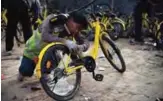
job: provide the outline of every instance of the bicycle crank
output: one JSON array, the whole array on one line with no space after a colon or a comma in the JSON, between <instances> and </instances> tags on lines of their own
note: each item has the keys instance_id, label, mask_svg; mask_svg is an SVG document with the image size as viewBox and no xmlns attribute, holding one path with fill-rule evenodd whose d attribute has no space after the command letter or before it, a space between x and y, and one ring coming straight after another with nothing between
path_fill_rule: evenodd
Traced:
<instances>
[{"instance_id":1,"label":"bicycle crank","mask_svg":"<svg viewBox=\"0 0 163 101\"><path fill-rule=\"evenodd\" d=\"M102 81L104 76L101 74L95 74L96 62L95 61L92 57L88 56L84 58L84 65L87 70L87 71L92 72L93 78L97 81Z\"/></svg>"},{"instance_id":2,"label":"bicycle crank","mask_svg":"<svg viewBox=\"0 0 163 101\"><path fill-rule=\"evenodd\" d=\"M101 74L95 74L96 63L94 59L90 56L86 56L86 57L79 59L75 60L71 63L68 65L72 66L73 64L73 66L84 65L84 66L88 72L92 72L93 78L97 81L102 81L104 76Z\"/></svg>"},{"instance_id":3,"label":"bicycle crank","mask_svg":"<svg viewBox=\"0 0 163 101\"><path fill-rule=\"evenodd\" d=\"M96 81L103 81L104 76L101 74L95 74L94 70L92 73L93 77Z\"/></svg>"},{"instance_id":4,"label":"bicycle crank","mask_svg":"<svg viewBox=\"0 0 163 101\"><path fill-rule=\"evenodd\" d=\"M94 59L90 56L87 56L82 58L74 60L72 60L74 61L70 63L69 66L75 66L84 65L84 66L88 72L93 72L95 70L96 64Z\"/></svg>"}]
</instances>

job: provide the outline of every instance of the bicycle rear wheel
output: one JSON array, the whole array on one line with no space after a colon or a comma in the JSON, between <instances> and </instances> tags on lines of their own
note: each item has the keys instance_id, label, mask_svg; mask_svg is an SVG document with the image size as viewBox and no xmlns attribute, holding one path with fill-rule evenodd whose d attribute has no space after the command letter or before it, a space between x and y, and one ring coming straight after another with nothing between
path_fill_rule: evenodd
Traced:
<instances>
[{"instance_id":1,"label":"bicycle rear wheel","mask_svg":"<svg viewBox=\"0 0 163 101\"><path fill-rule=\"evenodd\" d=\"M125 62L122 56L121 52L111 39L110 39L108 35L103 34L100 41L100 45L103 52L105 56L109 62L117 71L121 73L125 72L126 68Z\"/></svg>"},{"instance_id":2,"label":"bicycle rear wheel","mask_svg":"<svg viewBox=\"0 0 163 101\"><path fill-rule=\"evenodd\" d=\"M67 61L66 56L70 55L69 54L68 48L63 45L57 45L57 44L48 48L44 54L42 59L41 62L41 75L40 81L42 85L43 88L48 95L52 98L59 101L66 101L74 97L78 90L80 85L81 79L81 72L80 70L76 70L73 74L69 75L66 75L64 72L64 64L66 59Z\"/></svg>"}]
</instances>

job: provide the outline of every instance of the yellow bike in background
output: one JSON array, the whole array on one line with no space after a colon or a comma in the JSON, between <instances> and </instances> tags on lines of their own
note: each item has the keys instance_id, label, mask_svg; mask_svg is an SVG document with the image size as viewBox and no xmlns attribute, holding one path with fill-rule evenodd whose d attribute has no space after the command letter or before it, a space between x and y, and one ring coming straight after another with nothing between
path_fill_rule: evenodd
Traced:
<instances>
[{"instance_id":1,"label":"yellow bike in background","mask_svg":"<svg viewBox=\"0 0 163 101\"><path fill-rule=\"evenodd\" d=\"M163 30L162 32L163 26L162 28L163 24L163 21L159 21L159 19L155 17L149 18L147 13L145 13L143 14L143 18L142 22L143 28L147 28L145 29L149 30L144 32L148 34L148 36L152 37L155 43L156 43L156 47L159 49L163 49ZM160 15L163 15L163 13L160 13ZM156 14L157 16L157 13Z\"/></svg>"}]
</instances>

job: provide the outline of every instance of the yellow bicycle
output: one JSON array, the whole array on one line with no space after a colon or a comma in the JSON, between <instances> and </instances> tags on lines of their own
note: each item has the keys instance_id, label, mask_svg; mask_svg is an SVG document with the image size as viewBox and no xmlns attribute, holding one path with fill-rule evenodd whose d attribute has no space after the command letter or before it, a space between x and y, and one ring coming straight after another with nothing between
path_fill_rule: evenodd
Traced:
<instances>
[{"instance_id":1,"label":"yellow bicycle","mask_svg":"<svg viewBox=\"0 0 163 101\"><path fill-rule=\"evenodd\" d=\"M102 23L99 22L98 18L94 16L94 19L92 23L91 21L91 27L95 34L95 38L93 44L88 50L89 51L76 54L70 52L67 46L66 46L62 43L58 42L54 42L47 45L47 46L43 48L38 57L38 61L36 67L36 73L38 77L39 78L43 88L47 94L51 97L56 100L62 101L66 101L74 97L77 92L79 89L81 81L81 70L84 66L85 67L87 71L92 73L93 77L96 81L102 81L103 79L103 75L101 74L96 74L95 72L96 64L95 59L96 61L99 51L99 47L101 46L102 51L107 59L113 68L114 67L118 72L122 73L126 71L126 66L120 50L119 49L110 38L108 35L108 33L104 31L105 28Z\"/></svg>"},{"instance_id":2,"label":"yellow bicycle","mask_svg":"<svg viewBox=\"0 0 163 101\"><path fill-rule=\"evenodd\" d=\"M102 17L101 16L101 21L104 22L107 27L107 32L108 30L109 36L110 36L112 40L116 40L120 37L121 37L123 33L126 29L125 23L122 19L118 17L118 14L114 11L116 10L114 10L110 7L111 6L105 3L101 3L103 4L99 4L95 5L94 9L96 13L101 13Z\"/></svg>"},{"instance_id":3,"label":"yellow bicycle","mask_svg":"<svg viewBox=\"0 0 163 101\"><path fill-rule=\"evenodd\" d=\"M114 13L110 13L110 15L108 11L107 14L104 15L102 19L102 23L103 21L107 27L107 32L108 30L109 36L110 36L112 40L117 40L121 35L122 37L123 32L126 30L125 23L122 19L118 18Z\"/></svg>"}]
</instances>

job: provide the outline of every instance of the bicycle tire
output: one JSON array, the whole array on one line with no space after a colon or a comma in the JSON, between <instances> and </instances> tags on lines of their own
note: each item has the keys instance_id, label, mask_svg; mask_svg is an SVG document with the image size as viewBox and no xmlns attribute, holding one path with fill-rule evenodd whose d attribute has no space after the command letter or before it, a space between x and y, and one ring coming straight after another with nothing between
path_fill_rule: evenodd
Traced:
<instances>
[{"instance_id":1,"label":"bicycle tire","mask_svg":"<svg viewBox=\"0 0 163 101\"><path fill-rule=\"evenodd\" d=\"M108 34L112 40L116 41L117 40L121 37L119 36L122 36L123 28L121 23L119 23L115 22L117 23L112 23L112 27L113 25L114 27L113 31L112 29L110 33L109 31Z\"/></svg>"},{"instance_id":2,"label":"bicycle tire","mask_svg":"<svg viewBox=\"0 0 163 101\"><path fill-rule=\"evenodd\" d=\"M126 71L126 67L125 62L123 58L120 50L119 49L109 37L108 35L103 34L100 41L100 45L103 52L105 56L109 62L118 72L122 73ZM107 45L111 45L109 46L114 50L118 57L121 63L122 68L120 68L117 66L116 65L110 58L109 54L108 56L105 50L104 44L102 42L103 39L105 41L109 44Z\"/></svg>"},{"instance_id":3,"label":"bicycle tire","mask_svg":"<svg viewBox=\"0 0 163 101\"><path fill-rule=\"evenodd\" d=\"M24 44L24 40L22 40L22 31L21 33L20 29L17 29L17 34L16 32L15 38L18 43ZM2 35L1 36L1 40L4 40L6 36L5 31L6 30L5 27L2 27L1 29ZM21 37L19 37L20 35Z\"/></svg>"},{"instance_id":4,"label":"bicycle tire","mask_svg":"<svg viewBox=\"0 0 163 101\"><path fill-rule=\"evenodd\" d=\"M6 27L7 25L3 19L2 18L1 25L1 40L4 40L6 35Z\"/></svg>"},{"instance_id":5,"label":"bicycle tire","mask_svg":"<svg viewBox=\"0 0 163 101\"><path fill-rule=\"evenodd\" d=\"M66 47L63 45L59 44L59 45L57 44L55 45L54 45L48 48L43 55L43 57L41 63L41 75L42 75L40 79L41 84L46 93L52 98L58 101L66 101L72 99L75 95L79 89L81 81L81 73L80 69L78 70L76 70L76 81L75 86L73 90L70 94L63 96L53 93L48 86L46 82L46 77L45 79L43 75L45 74L43 67L44 67L44 64L46 60L47 56L47 52L51 52L50 51L59 49L63 51L63 49L65 53L66 51L68 55L69 53L67 47ZM54 62L57 63L58 63L58 61Z\"/></svg>"},{"instance_id":6,"label":"bicycle tire","mask_svg":"<svg viewBox=\"0 0 163 101\"><path fill-rule=\"evenodd\" d=\"M24 44L25 43L23 35L21 30L18 26L17 28L17 32L15 36L16 41L22 44Z\"/></svg>"},{"instance_id":7,"label":"bicycle tire","mask_svg":"<svg viewBox=\"0 0 163 101\"><path fill-rule=\"evenodd\" d=\"M134 29L135 31L134 27L134 23L130 23L132 24L127 28L125 37L128 38L134 37L135 36L135 32Z\"/></svg>"}]
</instances>

